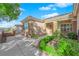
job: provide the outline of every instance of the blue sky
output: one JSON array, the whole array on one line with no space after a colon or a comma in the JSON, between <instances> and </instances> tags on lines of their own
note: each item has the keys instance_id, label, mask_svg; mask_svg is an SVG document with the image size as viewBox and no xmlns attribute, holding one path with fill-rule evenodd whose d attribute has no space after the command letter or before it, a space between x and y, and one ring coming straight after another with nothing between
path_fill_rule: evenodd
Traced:
<instances>
[{"instance_id":1,"label":"blue sky","mask_svg":"<svg viewBox=\"0 0 79 59\"><path fill-rule=\"evenodd\" d=\"M8 22L4 21L0 22L0 27L6 27L6 28L14 26L15 24L19 24L21 20L22 20L28 16L31 16L41 19L52 17L63 14L70 13L73 11L73 4L69 3L71 4L67 3L21 3L20 6L21 11L22 11L17 20L15 21Z\"/></svg>"}]
</instances>

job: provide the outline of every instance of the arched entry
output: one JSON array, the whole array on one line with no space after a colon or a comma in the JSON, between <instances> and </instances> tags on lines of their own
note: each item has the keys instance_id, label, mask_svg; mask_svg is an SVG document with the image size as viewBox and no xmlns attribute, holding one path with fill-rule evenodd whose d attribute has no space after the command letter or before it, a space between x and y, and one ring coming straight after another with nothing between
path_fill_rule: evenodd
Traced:
<instances>
[{"instance_id":1,"label":"arched entry","mask_svg":"<svg viewBox=\"0 0 79 59\"><path fill-rule=\"evenodd\" d=\"M53 31L53 22L49 22L51 23L46 23L46 31L48 35L52 35Z\"/></svg>"}]
</instances>

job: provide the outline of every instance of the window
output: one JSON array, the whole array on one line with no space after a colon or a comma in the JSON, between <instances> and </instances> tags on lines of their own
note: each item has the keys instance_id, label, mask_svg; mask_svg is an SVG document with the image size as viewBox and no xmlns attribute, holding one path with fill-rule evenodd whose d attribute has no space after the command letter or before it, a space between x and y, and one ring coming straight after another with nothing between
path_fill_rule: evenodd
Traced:
<instances>
[{"instance_id":1,"label":"window","mask_svg":"<svg viewBox=\"0 0 79 59\"><path fill-rule=\"evenodd\" d=\"M24 25L24 26L25 31L28 27L28 24L26 22Z\"/></svg>"},{"instance_id":2,"label":"window","mask_svg":"<svg viewBox=\"0 0 79 59\"><path fill-rule=\"evenodd\" d=\"M72 31L72 24L61 24L61 31Z\"/></svg>"}]
</instances>

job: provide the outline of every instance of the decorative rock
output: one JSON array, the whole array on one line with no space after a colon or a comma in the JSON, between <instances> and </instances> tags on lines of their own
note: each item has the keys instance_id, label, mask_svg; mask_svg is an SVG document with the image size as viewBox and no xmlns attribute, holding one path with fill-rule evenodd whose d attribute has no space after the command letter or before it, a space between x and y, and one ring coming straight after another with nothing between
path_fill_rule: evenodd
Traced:
<instances>
[{"instance_id":1,"label":"decorative rock","mask_svg":"<svg viewBox=\"0 0 79 59\"><path fill-rule=\"evenodd\" d=\"M52 41L47 44L49 45L56 46L58 42L56 41L58 40L52 40Z\"/></svg>"}]
</instances>

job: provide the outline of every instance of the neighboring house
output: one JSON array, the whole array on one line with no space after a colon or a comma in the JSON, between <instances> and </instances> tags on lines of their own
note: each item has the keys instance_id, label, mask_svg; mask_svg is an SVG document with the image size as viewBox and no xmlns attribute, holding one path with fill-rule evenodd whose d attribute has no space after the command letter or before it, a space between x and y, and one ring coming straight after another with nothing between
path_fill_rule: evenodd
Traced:
<instances>
[{"instance_id":1,"label":"neighboring house","mask_svg":"<svg viewBox=\"0 0 79 59\"><path fill-rule=\"evenodd\" d=\"M24 25L24 23L28 23L28 33L32 35L33 34L38 34L38 35L42 34L46 34L50 35L55 32L55 31L59 29L63 34L67 34L69 32L76 32L78 35L79 29L79 19L78 21L79 17L79 9L78 11L79 7L79 4L77 3L73 5L74 7L73 12L71 13L60 15L53 17L48 18L41 20L38 19L31 16L29 16L21 22L23 22Z\"/></svg>"},{"instance_id":2,"label":"neighboring house","mask_svg":"<svg viewBox=\"0 0 79 59\"><path fill-rule=\"evenodd\" d=\"M21 21L19 25L15 25L16 29L14 30L16 30L16 34L18 34L24 32L24 22Z\"/></svg>"}]
</instances>

